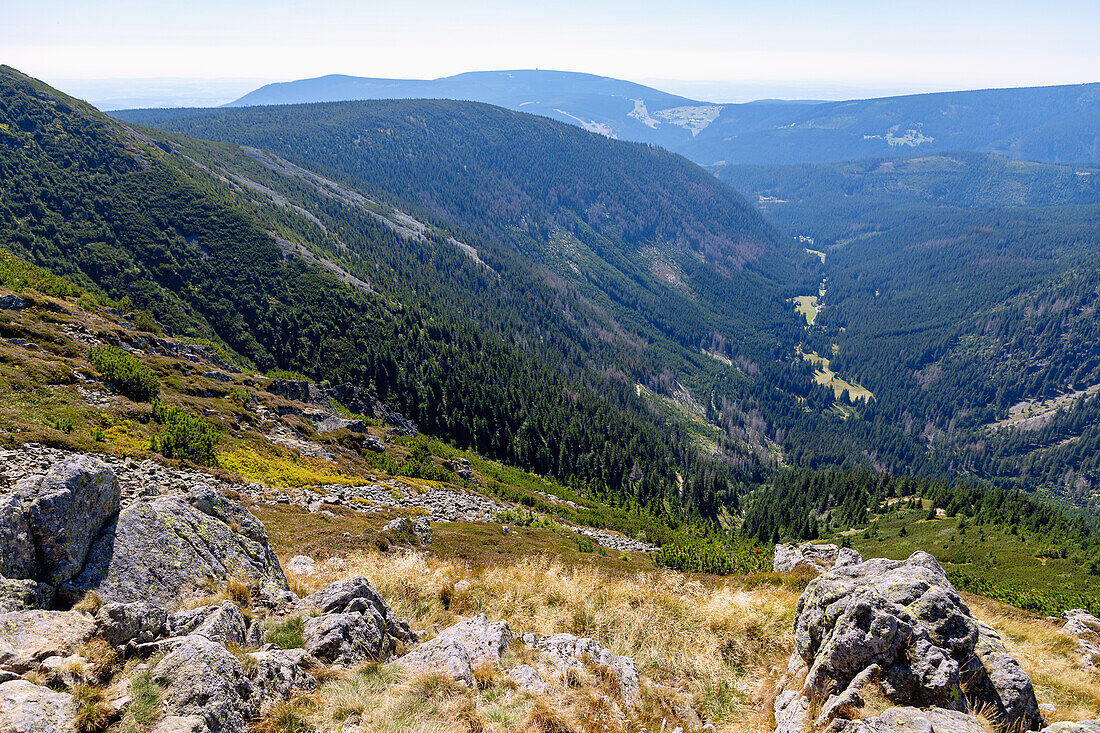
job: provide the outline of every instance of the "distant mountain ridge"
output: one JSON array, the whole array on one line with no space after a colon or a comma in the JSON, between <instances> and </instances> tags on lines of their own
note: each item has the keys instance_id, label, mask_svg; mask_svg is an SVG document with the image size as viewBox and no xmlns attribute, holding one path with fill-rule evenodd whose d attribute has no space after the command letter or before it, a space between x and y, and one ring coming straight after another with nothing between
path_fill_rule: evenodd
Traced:
<instances>
[{"instance_id":1,"label":"distant mountain ridge","mask_svg":"<svg viewBox=\"0 0 1100 733\"><path fill-rule=\"evenodd\" d=\"M226 106L245 106L394 98L434 98L479 101L564 121L610 137L660 145L702 164L756 164L826 162L878 156L905 157L915 152L976 151L1052 163L1100 163L1100 83L936 93L831 102L769 100L740 104L723 104L689 99L623 80L571 72L514 70L473 72L432 80L377 79L336 75L265 85Z\"/></svg>"}]
</instances>

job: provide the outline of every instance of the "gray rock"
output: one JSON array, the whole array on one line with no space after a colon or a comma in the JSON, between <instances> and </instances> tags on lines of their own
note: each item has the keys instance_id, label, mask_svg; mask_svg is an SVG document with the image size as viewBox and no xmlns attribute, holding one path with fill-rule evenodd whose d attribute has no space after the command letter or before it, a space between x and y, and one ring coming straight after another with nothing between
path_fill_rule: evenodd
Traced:
<instances>
[{"instance_id":1,"label":"gray rock","mask_svg":"<svg viewBox=\"0 0 1100 733\"><path fill-rule=\"evenodd\" d=\"M1056 722L1042 729L1041 733L1100 733L1100 720L1086 720L1077 722L1067 721Z\"/></svg>"},{"instance_id":2,"label":"gray rock","mask_svg":"<svg viewBox=\"0 0 1100 733\"><path fill-rule=\"evenodd\" d=\"M294 695L311 692L317 688L316 679L308 673L309 669L317 665L318 661L303 649L257 651L248 655L258 662L251 674L253 681L265 699L288 699Z\"/></svg>"},{"instance_id":3,"label":"gray rock","mask_svg":"<svg viewBox=\"0 0 1100 733\"><path fill-rule=\"evenodd\" d=\"M19 679L0 683L0 731L7 733L74 733L77 729L75 719L75 709L72 696L68 693L56 692L48 688L33 684L25 680Z\"/></svg>"},{"instance_id":4,"label":"gray rock","mask_svg":"<svg viewBox=\"0 0 1100 733\"><path fill-rule=\"evenodd\" d=\"M13 579L35 578L36 573L35 548L25 514L21 498L15 493L0 495L0 575Z\"/></svg>"},{"instance_id":5,"label":"gray rock","mask_svg":"<svg viewBox=\"0 0 1100 733\"><path fill-rule=\"evenodd\" d=\"M259 617L253 619L248 628L246 633L244 646L255 648L263 647L265 631Z\"/></svg>"},{"instance_id":6,"label":"gray rock","mask_svg":"<svg viewBox=\"0 0 1100 733\"><path fill-rule=\"evenodd\" d=\"M1067 620L1061 631L1074 638L1076 642L1076 651L1079 656L1079 664L1084 670L1095 671L1100 667L1100 620L1083 609L1074 609L1065 611L1064 616Z\"/></svg>"},{"instance_id":7,"label":"gray rock","mask_svg":"<svg viewBox=\"0 0 1100 733\"><path fill-rule=\"evenodd\" d=\"M101 461L89 455L74 455L53 465L44 477L30 476L17 483L15 492L22 501L24 514L35 547L38 563L37 578L52 585L63 583L80 573L93 540L103 528L119 511L121 490L113 472Z\"/></svg>"},{"instance_id":8,"label":"gray rock","mask_svg":"<svg viewBox=\"0 0 1100 733\"><path fill-rule=\"evenodd\" d=\"M204 606L171 614L167 617L165 626L168 634L173 637L182 637L192 635L199 635L223 644L234 644L240 646L246 642L247 623L240 609L232 601L225 601L218 605Z\"/></svg>"},{"instance_id":9,"label":"gray rock","mask_svg":"<svg viewBox=\"0 0 1100 733\"><path fill-rule=\"evenodd\" d=\"M851 564L861 562L862 558L856 551L830 544L819 544L807 543L798 546L780 544L775 546L773 566L774 572L789 572L803 568L820 573L839 565Z\"/></svg>"},{"instance_id":10,"label":"gray rock","mask_svg":"<svg viewBox=\"0 0 1100 733\"><path fill-rule=\"evenodd\" d=\"M369 435L363 439L362 444L363 448L366 450L377 453L384 453L386 449L384 443L376 437L372 435Z\"/></svg>"},{"instance_id":11,"label":"gray rock","mask_svg":"<svg viewBox=\"0 0 1100 733\"><path fill-rule=\"evenodd\" d=\"M850 722L829 730L835 733L987 733L986 729L976 718L957 711L937 708L922 710L912 707L905 706L889 708L878 716Z\"/></svg>"},{"instance_id":12,"label":"gray rock","mask_svg":"<svg viewBox=\"0 0 1100 733\"><path fill-rule=\"evenodd\" d=\"M498 665L503 654L514 637L506 621L489 622L486 615L482 614L445 629L433 639L418 646L394 662L410 669L443 673L467 682L472 688L475 684L473 670L488 664Z\"/></svg>"},{"instance_id":13,"label":"gray rock","mask_svg":"<svg viewBox=\"0 0 1100 733\"><path fill-rule=\"evenodd\" d=\"M299 600L297 596L286 588L270 583L260 585L259 591L255 600L261 604L279 611L284 610L296 604Z\"/></svg>"},{"instance_id":14,"label":"gray rock","mask_svg":"<svg viewBox=\"0 0 1100 733\"><path fill-rule=\"evenodd\" d=\"M206 721L202 716L196 715L180 716L170 715L165 717L152 729L152 733L210 733L210 729L207 725Z\"/></svg>"},{"instance_id":15,"label":"gray rock","mask_svg":"<svg viewBox=\"0 0 1100 733\"><path fill-rule=\"evenodd\" d=\"M795 625L795 656L790 667L808 667L802 689L794 691L799 699L823 698L831 691L851 701L872 676L886 698L895 704L938 708L967 712L968 704L993 710L1004 725L1033 729L1042 724L1031 682L1015 660L1007 653L994 631L974 618L936 561L928 553L919 552L903 562L878 559L834 568L810 582L798 603ZM787 695L782 717L777 699L776 718L796 722L793 711L806 709L805 702L796 704Z\"/></svg>"},{"instance_id":16,"label":"gray rock","mask_svg":"<svg viewBox=\"0 0 1100 733\"><path fill-rule=\"evenodd\" d=\"M376 617L387 635L400 642L413 642L418 639L407 624L395 617L366 577L358 576L334 582L324 589L302 599L298 603L298 607L304 610L315 609L323 614L366 613ZM396 645L386 644L387 649Z\"/></svg>"},{"instance_id":17,"label":"gray rock","mask_svg":"<svg viewBox=\"0 0 1100 733\"><path fill-rule=\"evenodd\" d=\"M290 574L300 575L312 573L316 568L316 563L314 559L308 556L303 555L299 555L294 557L288 562L284 568L285 573Z\"/></svg>"},{"instance_id":18,"label":"gray rock","mask_svg":"<svg viewBox=\"0 0 1100 733\"><path fill-rule=\"evenodd\" d=\"M346 429L352 432L363 433L368 432L367 426L362 420L354 419L350 419L334 415L326 415L314 422L315 428L318 434L323 434L333 432L337 430Z\"/></svg>"},{"instance_id":19,"label":"gray rock","mask_svg":"<svg viewBox=\"0 0 1100 733\"><path fill-rule=\"evenodd\" d=\"M239 607L231 601L224 601L219 606L205 607L209 612L190 634L202 636L222 644L233 644L241 647L246 643L247 635L247 623Z\"/></svg>"},{"instance_id":20,"label":"gray rock","mask_svg":"<svg viewBox=\"0 0 1100 733\"><path fill-rule=\"evenodd\" d=\"M215 371L210 371L202 374L203 377L209 379L222 382L232 382L233 378L229 375L223 372Z\"/></svg>"},{"instance_id":21,"label":"gray rock","mask_svg":"<svg viewBox=\"0 0 1100 733\"><path fill-rule=\"evenodd\" d=\"M95 625L91 617L78 612L31 610L4 613L0 613L0 667L21 673L31 670L41 661L52 656L67 656L95 633Z\"/></svg>"},{"instance_id":22,"label":"gray rock","mask_svg":"<svg viewBox=\"0 0 1100 733\"><path fill-rule=\"evenodd\" d=\"M552 690L552 686L543 680L536 669L528 665L519 665L508 670L507 674L520 688L540 694L549 694Z\"/></svg>"},{"instance_id":23,"label":"gray rock","mask_svg":"<svg viewBox=\"0 0 1100 733\"><path fill-rule=\"evenodd\" d=\"M54 592L52 586L29 579L15 579L0 577L0 613L6 612L37 609L47 607L52 600Z\"/></svg>"},{"instance_id":24,"label":"gray rock","mask_svg":"<svg viewBox=\"0 0 1100 733\"><path fill-rule=\"evenodd\" d=\"M384 526L383 531L404 534L414 537L422 544L431 544L432 540L432 531L428 520L421 518L400 517L389 522Z\"/></svg>"},{"instance_id":25,"label":"gray rock","mask_svg":"<svg viewBox=\"0 0 1100 733\"><path fill-rule=\"evenodd\" d=\"M303 380L275 379L266 389L271 393L292 400L309 403L318 402L324 397L323 391L313 383Z\"/></svg>"},{"instance_id":26,"label":"gray rock","mask_svg":"<svg viewBox=\"0 0 1100 733\"><path fill-rule=\"evenodd\" d=\"M152 680L165 688L164 709L168 716L200 716L209 730L243 733L248 722L259 709L260 693L244 673L239 661L221 645L204 637L195 635L188 637L156 665L152 672Z\"/></svg>"},{"instance_id":27,"label":"gray rock","mask_svg":"<svg viewBox=\"0 0 1100 733\"><path fill-rule=\"evenodd\" d=\"M305 619L303 633L304 649L314 656L324 661L348 665L367 660L386 660L392 652L394 647L393 638L386 633L385 623L377 613L350 612L329 614Z\"/></svg>"},{"instance_id":28,"label":"gray rock","mask_svg":"<svg viewBox=\"0 0 1100 733\"><path fill-rule=\"evenodd\" d=\"M0 297L0 310L21 310L28 307L28 302L14 294L6 294L1 296Z\"/></svg>"},{"instance_id":29,"label":"gray rock","mask_svg":"<svg viewBox=\"0 0 1100 733\"><path fill-rule=\"evenodd\" d=\"M629 657L616 655L591 639L562 633L544 637L531 634L524 635L524 642L530 647L538 650L549 656L560 666L582 666L586 661L600 665L613 672L619 680L622 701L629 706L635 706L640 700L640 692L638 672L635 662Z\"/></svg>"},{"instance_id":30,"label":"gray rock","mask_svg":"<svg viewBox=\"0 0 1100 733\"><path fill-rule=\"evenodd\" d=\"M198 487L189 497L190 502L174 497L159 497L151 501L137 501L121 512L116 523L109 526L93 544L83 573L61 588L68 595L78 597L88 590L95 590L104 601L130 602L145 599L166 606L197 589L206 581L222 582L233 576L286 589L285 578L261 524L245 510L206 487Z\"/></svg>"},{"instance_id":31,"label":"gray rock","mask_svg":"<svg viewBox=\"0 0 1100 733\"><path fill-rule=\"evenodd\" d=\"M861 563L863 560L862 556L855 550L850 548L842 547L839 551L835 562L834 567L841 567L849 565Z\"/></svg>"},{"instance_id":32,"label":"gray rock","mask_svg":"<svg viewBox=\"0 0 1100 733\"><path fill-rule=\"evenodd\" d=\"M148 643L160 636L165 629L168 614L164 609L156 605L141 601L129 603L108 602L102 605L96 613L95 618L99 634L115 647L133 642L139 644Z\"/></svg>"}]
</instances>

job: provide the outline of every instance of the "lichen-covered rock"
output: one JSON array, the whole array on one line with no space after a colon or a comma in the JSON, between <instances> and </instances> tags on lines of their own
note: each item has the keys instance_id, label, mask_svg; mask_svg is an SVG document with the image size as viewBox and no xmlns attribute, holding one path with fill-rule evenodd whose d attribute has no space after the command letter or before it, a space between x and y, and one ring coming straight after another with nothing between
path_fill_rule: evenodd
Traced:
<instances>
[{"instance_id":1,"label":"lichen-covered rock","mask_svg":"<svg viewBox=\"0 0 1100 733\"><path fill-rule=\"evenodd\" d=\"M849 548L840 548L835 545L806 543L801 545L786 545L780 544L775 546L773 566L774 572L791 572L797 569L808 569L818 574L834 567L857 563L863 561L858 552Z\"/></svg>"},{"instance_id":2,"label":"lichen-covered rock","mask_svg":"<svg viewBox=\"0 0 1100 733\"><path fill-rule=\"evenodd\" d=\"M194 504L177 497L159 497L151 501L136 502L121 512L116 522L108 526L91 547L84 572L61 588L68 596L78 597L88 590L95 590L104 601L130 602L145 600L167 605L192 592L205 581L223 582L231 576L286 589L285 578L261 524L245 510L204 487L200 487L188 497Z\"/></svg>"},{"instance_id":3,"label":"lichen-covered rock","mask_svg":"<svg viewBox=\"0 0 1100 733\"><path fill-rule=\"evenodd\" d=\"M352 578L336 581L325 588L301 599L298 605L303 608L314 608L323 613L341 613L361 611L370 609L388 613L388 608L369 580L361 575Z\"/></svg>"},{"instance_id":4,"label":"lichen-covered rock","mask_svg":"<svg viewBox=\"0 0 1100 733\"><path fill-rule=\"evenodd\" d=\"M587 662L600 665L613 672L619 681L621 698L628 706L636 705L640 699L638 671L635 662L629 657L616 655L591 639L562 633L544 637L533 634L524 634L523 641L531 648L542 652L550 657L560 666L582 666Z\"/></svg>"},{"instance_id":5,"label":"lichen-covered rock","mask_svg":"<svg viewBox=\"0 0 1100 733\"><path fill-rule=\"evenodd\" d=\"M13 579L0 576L0 613L45 608L50 604L54 594L53 588L45 583L41 583L31 579Z\"/></svg>"},{"instance_id":6,"label":"lichen-covered rock","mask_svg":"<svg viewBox=\"0 0 1100 733\"><path fill-rule=\"evenodd\" d=\"M153 681L164 687L164 711L168 716L200 716L210 731L233 733L243 733L248 722L259 709L260 693L245 674L238 659L221 645L202 636L193 635L188 637L156 665L151 673Z\"/></svg>"},{"instance_id":7,"label":"lichen-covered rock","mask_svg":"<svg viewBox=\"0 0 1100 733\"><path fill-rule=\"evenodd\" d=\"M46 687L37 685L25 680L20 679L0 683L0 731L7 733L73 733L77 730L73 697L67 693L54 691Z\"/></svg>"},{"instance_id":8,"label":"lichen-covered rock","mask_svg":"<svg viewBox=\"0 0 1100 733\"><path fill-rule=\"evenodd\" d=\"M376 612L350 612L329 614L305 619L303 633L304 648L313 656L324 661L345 664L352 664L367 660L386 660L392 655L395 645L393 637L386 633L385 623Z\"/></svg>"},{"instance_id":9,"label":"lichen-covered rock","mask_svg":"<svg viewBox=\"0 0 1100 733\"><path fill-rule=\"evenodd\" d=\"M121 492L116 476L105 463L89 455L73 455L53 465L45 476L29 476L17 483L14 492L22 502L22 508L35 548L37 560L36 578L52 585L56 585L75 577L82 569L91 544L101 530L119 511Z\"/></svg>"},{"instance_id":10,"label":"lichen-covered rock","mask_svg":"<svg viewBox=\"0 0 1100 733\"><path fill-rule=\"evenodd\" d=\"M14 493L0 495L0 575L12 579L21 579L34 578L36 574L35 548L25 514L21 498Z\"/></svg>"},{"instance_id":11,"label":"lichen-covered rock","mask_svg":"<svg viewBox=\"0 0 1100 733\"><path fill-rule=\"evenodd\" d=\"M903 562L880 559L837 567L812 580L798 602L795 625L795 653L776 704L777 730L794 730L787 725L804 726L808 700L818 699L840 718L854 715L861 702L860 692L867 685L875 685L893 704L968 712L968 706L986 707L1004 724L1030 730L1042 725L1031 681L1007 651L994 630L974 618L936 561L928 553L919 552Z\"/></svg>"},{"instance_id":12,"label":"lichen-covered rock","mask_svg":"<svg viewBox=\"0 0 1100 733\"><path fill-rule=\"evenodd\" d=\"M316 679L307 671L318 664L317 660L304 649L277 649L251 653L249 656L256 661L256 665L250 674L253 681L268 703L313 691L317 685Z\"/></svg>"},{"instance_id":13,"label":"lichen-covered rock","mask_svg":"<svg viewBox=\"0 0 1100 733\"><path fill-rule=\"evenodd\" d=\"M96 613L95 618L99 634L114 646L124 645L130 642L141 644L150 642L157 638L165 629L167 614L165 610L159 606L141 601L129 603L110 602L103 604Z\"/></svg>"},{"instance_id":14,"label":"lichen-covered rock","mask_svg":"<svg viewBox=\"0 0 1100 733\"><path fill-rule=\"evenodd\" d=\"M406 623L396 618L367 578L360 576L337 581L325 588L298 601L298 607L306 610L315 609L323 614L365 613L376 617L387 635L400 642L416 642L416 636Z\"/></svg>"},{"instance_id":15,"label":"lichen-covered rock","mask_svg":"<svg viewBox=\"0 0 1100 733\"><path fill-rule=\"evenodd\" d=\"M0 667L22 673L30 670L43 660L53 656L67 656L95 633L95 625L91 617L78 612L67 612L31 610L4 613L0 613Z\"/></svg>"},{"instance_id":16,"label":"lichen-covered rock","mask_svg":"<svg viewBox=\"0 0 1100 733\"><path fill-rule=\"evenodd\" d=\"M238 606L230 601L224 601L219 605L205 606L172 614L167 617L166 624L167 633L171 636L199 635L223 644L245 645L247 635L247 622Z\"/></svg>"},{"instance_id":17,"label":"lichen-covered rock","mask_svg":"<svg viewBox=\"0 0 1100 733\"><path fill-rule=\"evenodd\" d=\"M836 726L829 729L831 733L987 733L987 729L974 717L957 711L938 708L923 710L912 707L905 706L890 708L877 716L856 721L849 721L843 724L838 720Z\"/></svg>"},{"instance_id":18,"label":"lichen-covered rock","mask_svg":"<svg viewBox=\"0 0 1100 733\"><path fill-rule=\"evenodd\" d=\"M390 521L384 526L383 531L404 534L414 537L422 544L431 544L433 536L429 521L420 517L415 518L405 517L401 517Z\"/></svg>"},{"instance_id":19,"label":"lichen-covered rock","mask_svg":"<svg viewBox=\"0 0 1100 733\"><path fill-rule=\"evenodd\" d=\"M396 660L396 663L411 669L444 673L457 680L464 680L472 687L475 683L472 671L484 665L500 663L501 657L514 637L507 623L503 621L491 622L482 614L447 628L433 639L418 646L412 651Z\"/></svg>"}]
</instances>

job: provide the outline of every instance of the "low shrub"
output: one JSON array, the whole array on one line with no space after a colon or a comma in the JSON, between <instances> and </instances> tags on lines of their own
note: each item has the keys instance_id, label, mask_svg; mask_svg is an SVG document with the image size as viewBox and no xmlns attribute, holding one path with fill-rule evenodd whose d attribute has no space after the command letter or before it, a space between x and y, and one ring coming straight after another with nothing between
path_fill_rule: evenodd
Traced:
<instances>
[{"instance_id":1,"label":"low shrub","mask_svg":"<svg viewBox=\"0 0 1100 733\"><path fill-rule=\"evenodd\" d=\"M163 426L162 430L150 439L150 450L159 453L167 458L177 458L186 459L202 465L212 466L217 464L215 448L221 436L220 430L178 407L167 405L159 401L153 401L153 419Z\"/></svg>"},{"instance_id":2,"label":"low shrub","mask_svg":"<svg viewBox=\"0 0 1100 733\"><path fill-rule=\"evenodd\" d=\"M112 388L122 395L139 402L151 402L159 396L160 387L158 379L151 369L134 356L114 346L106 345L90 348L88 358L90 362Z\"/></svg>"}]
</instances>

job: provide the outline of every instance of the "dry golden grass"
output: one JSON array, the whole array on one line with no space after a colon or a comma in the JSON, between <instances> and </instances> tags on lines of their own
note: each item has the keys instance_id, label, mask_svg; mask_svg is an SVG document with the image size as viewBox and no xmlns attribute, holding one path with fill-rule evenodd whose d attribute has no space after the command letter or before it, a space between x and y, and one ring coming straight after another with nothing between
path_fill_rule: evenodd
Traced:
<instances>
[{"instance_id":1,"label":"dry golden grass","mask_svg":"<svg viewBox=\"0 0 1100 733\"><path fill-rule=\"evenodd\" d=\"M340 720L355 716L362 730L600 731L655 730L680 724L685 699L701 717L725 731L770 731L772 727L767 695L791 651L793 611L799 592L771 579L698 580L667 569L616 575L593 567L571 567L546 557L522 558L511 564L481 567L433 558L424 553L366 552L320 563L314 573L289 579L298 593L315 591L338 579L360 574L368 576L396 613L418 629L439 630L476 613L508 621L514 632L567 633L590 637L617 654L633 657L645 679L641 706L624 716L612 702L618 693L615 677L598 669L579 669L552 701L520 691L498 671L478 670L476 691L431 677L409 676L397 669L372 665L325 683L312 697L311 724L318 729L336 729ZM524 650L516 644L516 663L523 661ZM461 579L470 583L466 590L454 590Z\"/></svg>"},{"instance_id":2,"label":"dry golden grass","mask_svg":"<svg viewBox=\"0 0 1100 733\"><path fill-rule=\"evenodd\" d=\"M1057 711L1048 718L1054 720L1073 720L1096 719L1100 713L1100 674L1082 669L1079 665L1074 640L1061 632L1062 620L1051 621L998 602L967 594L965 599L975 616L991 626L999 633L1008 652L1016 658L1032 679L1039 702L1053 704Z\"/></svg>"}]
</instances>

